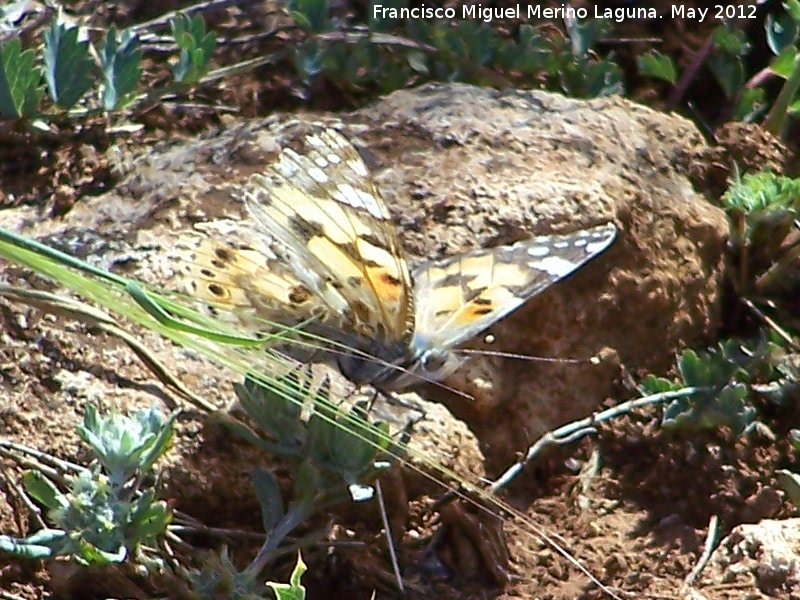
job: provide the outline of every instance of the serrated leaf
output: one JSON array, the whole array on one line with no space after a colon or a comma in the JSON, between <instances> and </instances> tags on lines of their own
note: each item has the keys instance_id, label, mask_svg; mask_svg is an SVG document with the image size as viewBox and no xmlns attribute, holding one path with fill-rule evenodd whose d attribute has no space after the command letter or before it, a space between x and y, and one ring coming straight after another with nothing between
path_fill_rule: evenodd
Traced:
<instances>
[{"instance_id":1,"label":"serrated leaf","mask_svg":"<svg viewBox=\"0 0 800 600\"><path fill-rule=\"evenodd\" d=\"M716 48L723 53L735 57L742 56L749 52L750 46L745 33L729 26L721 25L715 29L712 35L713 43Z\"/></svg>"},{"instance_id":2,"label":"serrated leaf","mask_svg":"<svg viewBox=\"0 0 800 600\"><path fill-rule=\"evenodd\" d=\"M682 384L658 377L649 373L648 375L644 377L640 384L640 386L644 395L651 395L671 391L675 391L684 387Z\"/></svg>"},{"instance_id":3,"label":"serrated leaf","mask_svg":"<svg viewBox=\"0 0 800 600\"><path fill-rule=\"evenodd\" d=\"M45 65L45 79L47 83L50 95L56 105L65 110L74 106L92 85L90 74L93 64L89 56L89 46L88 42L77 40L80 33L79 27L68 27L54 19L52 25L45 33L44 61Z\"/></svg>"},{"instance_id":4,"label":"serrated leaf","mask_svg":"<svg viewBox=\"0 0 800 600\"><path fill-rule=\"evenodd\" d=\"M21 39L14 38L0 47L0 116L7 118L24 118L33 116L36 112L39 103L44 92L44 88L41 84L42 72L40 68L34 66L34 52L30 50L21 51Z\"/></svg>"},{"instance_id":5,"label":"serrated leaf","mask_svg":"<svg viewBox=\"0 0 800 600\"><path fill-rule=\"evenodd\" d=\"M152 544L167 532L167 527L172 521L172 512L165 501L152 501L152 497L145 502L141 502L142 506L137 508L133 517L129 537L134 537L137 544Z\"/></svg>"},{"instance_id":6,"label":"serrated leaf","mask_svg":"<svg viewBox=\"0 0 800 600\"><path fill-rule=\"evenodd\" d=\"M191 85L196 83L208 72L210 61L216 42L216 35L212 32L206 32L205 23L199 14L191 18L181 12L170 22L175 41L180 50L178 63L173 67L173 74L177 82Z\"/></svg>"},{"instance_id":7,"label":"serrated leaf","mask_svg":"<svg viewBox=\"0 0 800 600\"><path fill-rule=\"evenodd\" d=\"M640 72L646 76L656 78L674 84L677 79L677 69L673 60L671 57L664 55L654 50L637 57L637 65Z\"/></svg>"},{"instance_id":8,"label":"serrated leaf","mask_svg":"<svg viewBox=\"0 0 800 600\"><path fill-rule=\"evenodd\" d=\"M108 111L118 109L126 102L128 95L136 89L142 72L141 61L142 57L138 37L126 30L121 33L118 41L116 28L112 25L107 33L101 56L104 77L103 102L104 109Z\"/></svg>"}]
</instances>

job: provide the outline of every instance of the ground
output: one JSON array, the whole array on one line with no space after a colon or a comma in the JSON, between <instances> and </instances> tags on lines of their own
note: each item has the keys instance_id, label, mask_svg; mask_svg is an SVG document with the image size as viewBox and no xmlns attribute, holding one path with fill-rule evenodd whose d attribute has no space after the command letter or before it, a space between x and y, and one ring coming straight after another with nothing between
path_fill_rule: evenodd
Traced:
<instances>
[{"instance_id":1,"label":"ground","mask_svg":"<svg viewBox=\"0 0 800 600\"><path fill-rule=\"evenodd\" d=\"M468 503L432 508L444 490L405 472L384 483L400 500L409 495L408 517L395 515L399 551L409 598L598 598L609 597L537 532L542 532L586 571L624 598L680 598L690 593L680 590L703 551L711 517L718 517L723 536L739 524L788 517L793 511L775 485L774 470L787 466L790 450L763 430L735 440L728 432L670 432L660 429L657 409L647 409L600 426L596 434L548 456L526 470L503 496L519 515L502 524L510 560L506 582L496 556L487 559L482 538L498 526L491 518L474 518L475 508ZM128 409L170 399L121 343L69 321L3 303L0 378L4 391L0 434L64 458L83 457L73 430L88 402ZM55 231L91 197L108 190L121 180L106 152L114 142L99 127L66 140L6 131L1 188L4 206L18 206L45 231ZM179 442L164 468L165 492L178 509L208 526L258 531L261 523L248 480L253 465L271 463L218 426L192 412L179 420ZM350 508L334 512L330 540L361 543L321 547L305 554L311 569L305 578L311 598L394 597L396 593L377 512ZM95 572L0 558L0 590L21 597L95 598L117 596L148 598L183 594L161 580L142 580L124 573ZM664 356L686 344L712 342L730 308L724 305L724 265L704 256L697 287L690 290L673 312L682 329L651 324L651 336L669 337ZM746 166L781 166L774 140L758 130L729 127L718 135L719 142L693 154L684 171L700 194L712 199L726 178L731 156ZM462 450L463 468L477 476L481 452L487 456L489 476L497 476L514 451L525 451L521 433L497 428L495 418L471 414L468 407L461 416L478 432L478 443L462 430L449 429L450 446ZM181 361L181 380L225 406L232 398L229 375L211 366L195 367L194 359L152 336L142 336L163 360ZM150 115L152 130L126 141L129 154L147 154L171 132L201 131L221 123L216 113L201 117L159 106ZM601 378L600 404L580 409L574 419L634 395L627 370L668 369L662 358L644 357L640 351L624 353ZM723 579L723 569L708 569L693 586L706 599L781 597L787 590L758 588L756 578ZM647 283L646 279L607 278L596 273L563 294L580 296L605 284L605 306L612 306L608 290ZM4 480L0 532L19 532L27 520ZM240 101L259 86L258 76L242 77L221 87L221 98ZM767 423L780 441L800 415L783 412ZM646 210L625 217L617 204L609 213L631 229L647 227ZM617 349L633 332L622 326L601 331L600 340ZM658 134L670 139L687 136L677 121ZM722 247L724 240L712 226L703 249ZM410 227L409 252L430 251ZM614 258L628 261L636 238L629 237ZM4 266L4 276L15 284L32 280ZM232 545L235 557L244 560L252 549L244 542ZM180 211L146 214L150 226ZM289 562L270 575L270 579L286 580ZM256 103L245 103L250 114L260 114ZM548 348L557 355L569 352L557 344ZM20 220L17 216L0 221L5 228ZM196 547L215 545L198 537ZM637 93L643 98L654 95L652 89ZM697 222L706 223L705 205ZM687 280L675 267L675 280ZM542 431L527 432L529 442ZM142 184L141 193L157 194ZM693 30L686 40L702 35Z\"/></svg>"}]
</instances>

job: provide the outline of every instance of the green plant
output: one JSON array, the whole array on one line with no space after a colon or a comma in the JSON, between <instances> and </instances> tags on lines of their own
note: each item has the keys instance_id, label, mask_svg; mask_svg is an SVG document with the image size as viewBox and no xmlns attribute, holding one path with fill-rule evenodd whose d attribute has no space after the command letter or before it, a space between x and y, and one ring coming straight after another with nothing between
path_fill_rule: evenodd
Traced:
<instances>
[{"instance_id":1,"label":"green plant","mask_svg":"<svg viewBox=\"0 0 800 600\"><path fill-rule=\"evenodd\" d=\"M184 14L178 14L171 22L172 33L180 50L179 60L172 70L176 81L183 84L190 85L196 84L208 73L211 56L216 44L216 37L214 33L206 31L204 22L201 16L197 15L191 18Z\"/></svg>"},{"instance_id":2,"label":"green plant","mask_svg":"<svg viewBox=\"0 0 800 600\"><path fill-rule=\"evenodd\" d=\"M709 41L708 51L700 50L697 55L696 63L704 63L730 102L730 113L733 119L752 122L764 117L764 127L779 137L784 131L787 118L796 115L800 109L800 0L787 0L781 4L785 12L768 14L765 20L765 38L767 46L774 56L768 66L751 75L747 73L744 58L750 53L752 46L744 31L732 24L723 24L715 29ZM650 50L637 58L638 70L644 75L675 84L679 81L677 66L673 59L654 50ZM765 84L776 78L784 81L775 99L768 100ZM687 72L691 76L696 76L699 64L692 64Z\"/></svg>"},{"instance_id":3,"label":"green plant","mask_svg":"<svg viewBox=\"0 0 800 600\"><path fill-rule=\"evenodd\" d=\"M290 577L289 584L270 582L266 583L275 593L277 600L305 600L305 589L301 584L301 579L307 568L300 553L298 553L298 558L294 569Z\"/></svg>"},{"instance_id":4,"label":"green plant","mask_svg":"<svg viewBox=\"0 0 800 600\"><path fill-rule=\"evenodd\" d=\"M406 18L417 8L410 8L407 0L369 2L366 22L348 23L331 15L331 8L326 0L293 0L289 5L290 13L304 34L294 50L294 63L304 85L308 86L317 77L326 76L337 85L354 90L377 90L387 92L423 79L452 81L457 80L504 87L512 86L515 81L540 81L547 87L581 97L592 97L619 93L623 90L621 69L611 60L597 57L596 44L609 30L608 20L588 19L571 24L568 33L548 25L536 26L525 23L511 36L500 36L489 20L472 17L462 19Z\"/></svg>"},{"instance_id":5,"label":"green plant","mask_svg":"<svg viewBox=\"0 0 800 600\"><path fill-rule=\"evenodd\" d=\"M74 106L93 84L90 74L93 65L89 55L89 41L78 39L81 31L78 27L66 27L59 18L55 18L45 36L44 54L45 76L50 97L59 108L66 110Z\"/></svg>"},{"instance_id":6,"label":"green plant","mask_svg":"<svg viewBox=\"0 0 800 600\"><path fill-rule=\"evenodd\" d=\"M55 107L74 118L101 111L109 112L118 111L176 91L170 86L163 86L147 94L140 91L139 84L142 74L142 52L139 36L131 30L119 31L112 24L96 51L84 28L65 24L59 12L45 33L41 59L31 49L22 51L21 42L17 37L0 46L0 117L18 119L45 119L53 116L39 108L45 89L41 84L42 76L46 83L47 95ZM169 22L179 52L178 59L173 68L173 75L179 88L195 86L209 77L210 59L216 44L216 34L206 31L202 16L190 17L179 13ZM79 103L85 106L78 110Z\"/></svg>"},{"instance_id":7,"label":"green plant","mask_svg":"<svg viewBox=\"0 0 800 600\"><path fill-rule=\"evenodd\" d=\"M666 428L686 428L715 429L721 427L729 427L733 436L738 436L751 430L754 425L757 413L752 400L757 396L763 396L780 403L783 397L783 386L761 386L765 383L779 382L784 373L781 369L783 350L772 341L762 340L754 344L735 340L727 340L706 351L685 350L679 357L677 363L679 379L671 380L650 375L646 376L641 383L642 393L646 395L691 388L694 393L674 399L665 407L661 425Z\"/></svg>"},{"instance_id":8,"label":"green plant","mask_svg":"<svg viewBox=\"0 0 800 600\"><path fill-rule=\"evenodd\" d=\"M782 295L792 295L800 253L800 242L791 235L800 205L800 180L776 175L768 171L755 174L735 175L721 201L732 221L731 252L736 271L734 282L739 293L744 296L769 297L775 300Z\"/></svg>"},{"instance_id":9,"label":"green plant","mask_svg":"<svg viewBox=\"0 0 800 600\"><path fill-rule=\"evenodd\" d=\"M193 575L193 587L203 597L217 597L222 594L228 597L256 598L265 592L260 577L264 568L280 556L324 537L324 532L313 532L300 541L287 544L286 537L322 510L343 502L369 500L373 495L372 481L389 466L388 456L380 449L389 450L388 426L368 423L364 403L358 403L346 413L330 403L330 389L325 381L319 389L313 389L310 373L296 370L286 376L288 380L281 390L271 389L249 378L242 384L235 384L236 395L242 407L262 433L238 421L224 419L225 424L243 438L268 452L283 455L289 459L294 479L294 487L291 501L285 505L277 479L266 469L256 469L253 474L254 488L261 507L265 541L253 561L241 571L237 570L226 554L214 558L200 571ZM298 579L306 567L299 561L288 587L269 583L280 598L302 598ZM400 450L395 447L390 450L395 457ZM302 418L303 406L310 414ZM285 390L295 390L288 395Z\"/></svg>"},{"instance_id":10,"label":"green plant","mask_svg":"<svg viewBox=\"0 0 800 600\"><path fill-rule=\"evenodd\" d=\"M38 105L44 93L44 88L41 84L43 70L34 64L35 57L33 50L21 51L21 42L20 38L15 38L0 47L0 113L0 117L17 119L33 117L36 113Z\"/></svg>"},{"instance_id":11,"label":"green plant","mask_svg":"<svg viewBox=\"0 0 800 600\"><path fill-rule=\"evenodd\" d=\"M138 37L129 31L123 31L118 35L113 24L109 29L102 49L101 58L103 73L103 106L106 111L111 111L120 109L133 101L138 83L141 77L142 71L141 63L142 57Z\"/></svg>"},{"instance_id":12,"label":"green plant","mask_svg":"<svg viewBox=\"0 0 800 600\"><path fill-rule=\"evenodd\" d=\"M91 469L75 466L55 477L46 469L37 469L26 472L23 479L27 493L47 510L47 518L54 528L46 528L25 538L0 536L0 550L29 558L69 557L81 564L108 564L128 561L148 569L159 569L163 563L152 550L160 538L164 535L171 520L171 512L166 503L158 499L153 486L153 465L167 451L172 435L176 412L166 419L156 408L137 412L132 418L118 414L101 417L93 406L89 406L78 430L80 436L93 450L96 463Z\"/></svg>"}]
</instances>

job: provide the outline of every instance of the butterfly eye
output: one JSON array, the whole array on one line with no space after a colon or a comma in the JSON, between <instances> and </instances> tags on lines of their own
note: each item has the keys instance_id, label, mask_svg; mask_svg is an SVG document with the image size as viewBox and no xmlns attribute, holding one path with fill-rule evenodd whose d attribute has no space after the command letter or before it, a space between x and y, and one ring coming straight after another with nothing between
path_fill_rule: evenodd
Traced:
<instances>
[{"instance_id":1,"label":"butterfly eye","mask_svg":"<svg viewBox=\"0 0 800 600\"><path fill-rule=\"evenodd\" d=\"M443 369L447 363L447 356L440 352L433 350L429 350L422 355L420 362L423 368L430 373L437 373Z\"/></svg>"}]
</instances>

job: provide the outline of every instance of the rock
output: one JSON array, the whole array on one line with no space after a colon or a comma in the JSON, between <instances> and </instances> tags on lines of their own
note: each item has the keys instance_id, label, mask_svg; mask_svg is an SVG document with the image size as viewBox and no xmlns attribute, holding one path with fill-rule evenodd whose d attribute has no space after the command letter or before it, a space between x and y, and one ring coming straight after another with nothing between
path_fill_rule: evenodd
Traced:
<instances>
[{"instance_id":1,"label":"rock","mask_svg":"<svg viewBox=\"0 0 800 600\"><path fill-rule=\"evenodd\" d=\"M499 467L540 434L564 422L590 414L609 395L618 371L615 356L632 370L664 371L672 362L676 349L705 341L717 329L727 223L724 214L695 193L687 175L687 159L705 144L690 121L656 112L620 99L581 101L537 91L495 91L456 83L395 92L376 104L340 118L314 115L231 121L226 129L148 149L136 156L119 155L113 158L123 176L117 186L103 197L84 199L60 221L38 221L30 210L3 211L0 224L28 235L59 242L66 250L155 284L170 278L173 266L157 258L198 221L241 216L223 188L226 184L240 182L274 158L282 145L320 124L344 123L342 129L361 149L397 221L401 239L412 261L518 240L535 233L562 232L614 220L620 232L616 244L574 276L540 295L492 330L493 345L476 339L474 347L559 360L587 359L601 352L613 358L600 363L544 362L480 356L446 384L464 395L437 386L423 392L444 401L477 435L492 464ZM168 347L163 357L211 396L226 388L217 369L204 376L202 363ZM105 368L114 373L119 356L107 356Z\"/></svg>"},{"instance_id":2,"label":"rock","mask_svg":"<svg viewBox=\"0 0 800 600\"><path fill-rule=\"evenodd\" d=\"M800 598L800 518L782 520L764 520L755 524L744 524L736 526L715 551L710 562L711 569L707 570L705 575L712 578L714 584L730 586L751 583L755 589L748 597L763 597ZM738 593L744 597L745 589L738 586Z\"/></svg>"}]
</instances>

